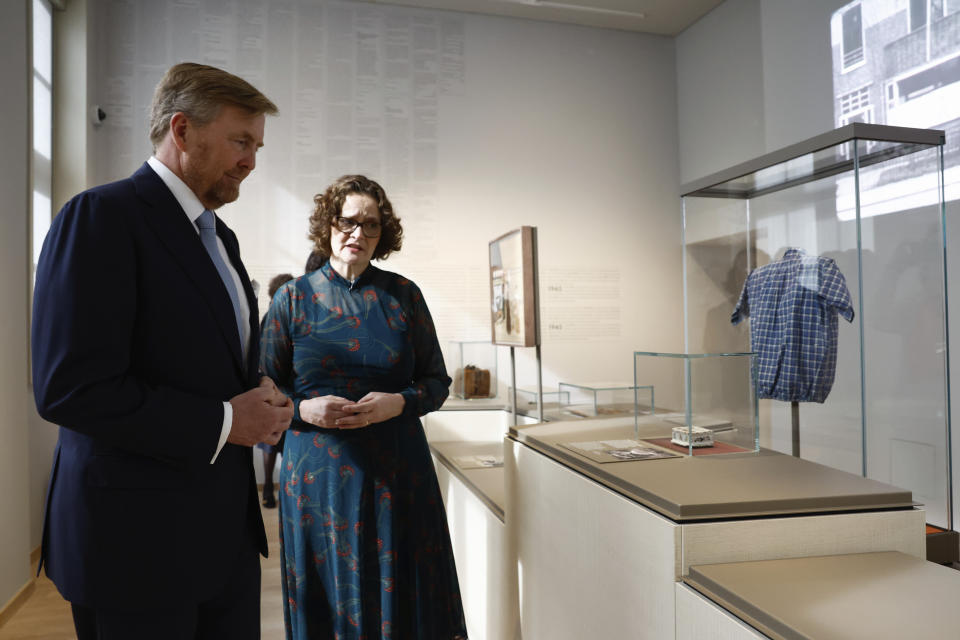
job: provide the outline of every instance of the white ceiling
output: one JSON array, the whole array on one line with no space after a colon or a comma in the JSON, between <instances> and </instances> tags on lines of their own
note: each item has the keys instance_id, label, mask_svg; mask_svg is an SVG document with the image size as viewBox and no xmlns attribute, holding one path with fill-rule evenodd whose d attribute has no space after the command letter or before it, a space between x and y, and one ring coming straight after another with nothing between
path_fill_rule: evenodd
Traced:
<instances>
[{"instance_id":1,"label":"white ceiling","mask_svg":"<svg viewBox=\"0 0 960 640\"><path fill-rule=\"evenodd\" d=\"M384 0L366 0L376 3L514 17L617 29L670 36L675 36L720 4L722 0Z\"/></svg>"}]
</instances>

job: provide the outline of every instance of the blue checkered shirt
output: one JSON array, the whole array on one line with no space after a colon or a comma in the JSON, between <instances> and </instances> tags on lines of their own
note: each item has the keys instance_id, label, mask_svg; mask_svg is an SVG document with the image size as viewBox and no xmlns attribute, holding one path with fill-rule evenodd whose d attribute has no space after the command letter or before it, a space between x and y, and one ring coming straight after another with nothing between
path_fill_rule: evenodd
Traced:
<instances>
[{"instance_id":1,"label":"blue checkered shirt","mask_svg":"<svg viewBox=\"0 0 960 640\"><path fill-rule=\"evenodd\" d=\"M833 259L808 255L799 249L790 248L780 260L757 268L748 276L731 317L732 324L736 325L745 317L751 317L751 349L757 353L757 397L789 401L824 402L832 387L836 368L838 325L837 314L851 322L854 317L850 294L843 276Z\"/></svg>"}]
</instances>

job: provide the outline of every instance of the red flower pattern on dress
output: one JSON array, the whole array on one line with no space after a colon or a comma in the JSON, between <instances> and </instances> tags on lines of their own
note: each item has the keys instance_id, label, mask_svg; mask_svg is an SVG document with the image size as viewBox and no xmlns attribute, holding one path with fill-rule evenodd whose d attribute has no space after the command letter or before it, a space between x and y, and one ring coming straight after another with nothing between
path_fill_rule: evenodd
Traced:
<instances>
[{"instance_id":1,"label":"red flower pattern on dress","mask_svg":"<svg viewBox=\"0 0 960 640\"><path fill-rule=\"evenodd\" d=\"M369 288L364 290L363 295L364 300L368 302L373 302L377 300L377 294L375 290Z\"/></svg>"},{"instance_id":2,"label":"red flower pattern on dress","mask_svg":"<svg viewBox=\"0 0 960 640\"><path fill-rule=\"evenodd\" d=\"M304 484L313 484L315 481L315 476L313 472L308 471L304 473L303 480Z\"/></svg>"},{"instance_id":3,"label":"red flower pattern on dress","mask_svg":"<svg viewBox=\"0 0 960 640\"><path fill-rule=\"evenodd\" d=\"M350 316L346 318L348 325L352 325L351 328L355 329L359 328L360 324L360 319L356 316Z\"/></svg>"},{"instance_id":4,"label":"red flower pattern on dress","mask_svg":"<svg viewBox=\"0 0 960 640\"><path fill-rule=\"evenodd\" d=\"M358 351L360 347L360 342L356 338L352 338L347 341L348 343L347 349L350 351Z\"/></svg>"},{"instance_id":5,"label":"red flower pattern on dress","mask_svg":"<svg viewBox=\"0 0 960 640\"><path fill-rule=\"evenodd\" d=\"M339 469L339 473L341 477L345 477L349 476L352 477L355 475L355 471L352 466L348 465L342 465Z\"/></svg>"},{"instance_id":6,"label":"red flower pattern on dress","mask_svg":"<svg viewBox=\"0 0 960 640\"><path fill-rule=\"evenodd\" d=\"M330 312L334 315L334 317L338 319L342 317L343 316L343 312L342 308L338 306L335 306L330 308Z\"/></svg>"},{"instance_id":7,"label":"red flower pattern on dress","mask_svg":"<svg viewBox=\"0 0 960 640\"><path fill-rule=\"evenodd\" d=\"M313 294L312 299L311 297L312 302L316 303L321 300L325 299L326 295L322 292L317 292Z\"/></svg>"},{"instance_id":8,"label":"red flower pattern on dress","mask_svg":"<svg viewBox=\"0 0 960 640\"><path fill-rule=\"evenodd\" d=\"M309 498L306 494L302 494L297 497L297 508L302 509L304 504L309 504Z\"/></svg>"}]
</instances>

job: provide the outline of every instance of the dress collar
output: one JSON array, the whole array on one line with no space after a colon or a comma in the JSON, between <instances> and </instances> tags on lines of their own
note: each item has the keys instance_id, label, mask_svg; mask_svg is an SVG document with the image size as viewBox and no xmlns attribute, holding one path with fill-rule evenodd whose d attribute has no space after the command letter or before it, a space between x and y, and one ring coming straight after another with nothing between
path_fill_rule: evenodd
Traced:
<instances>
[{"instance_id":1,"label":"dress collar","mask_svg":"<svg viewBox=\"0 0 960 640\"><path fill-rule=\"evenodd\" d=\"M333 268L328 259L319 269L329 281L336 283L350 290L355 290L367 284L380 269L371 264L353 281L348 280L341 275Z\"/></svg>"}]
</instances>

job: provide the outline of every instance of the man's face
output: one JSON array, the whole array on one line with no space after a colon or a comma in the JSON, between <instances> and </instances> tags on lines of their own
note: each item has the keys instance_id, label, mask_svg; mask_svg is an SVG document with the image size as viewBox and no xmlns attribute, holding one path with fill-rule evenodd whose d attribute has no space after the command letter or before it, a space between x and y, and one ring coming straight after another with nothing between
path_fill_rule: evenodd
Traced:
<instances>
[{"instance_id":1,"label":"man's face","mask_svg":"<svg viewBox=\"0 0 960 640\"><path fill-rule=\"evenodd\" d=\"M213 210L238 198L240 184L255 167L257 150L263 146L265 116L261 114L254 115L238 107L224 104L217 118L204 127L198 127L189 122L182 162L184 180L206 208Z\"/></svg>"}]
</instances>

